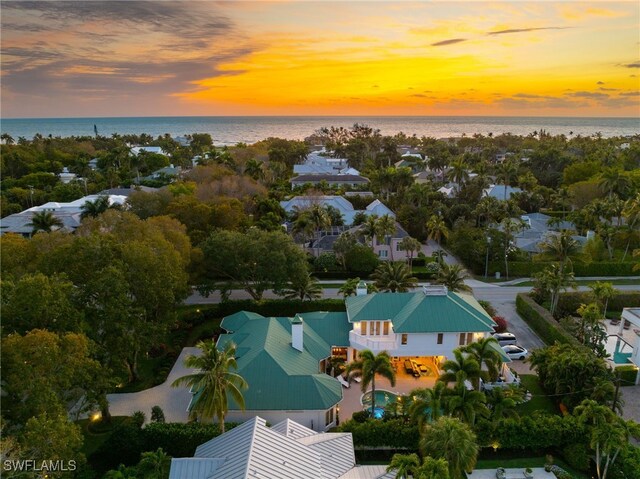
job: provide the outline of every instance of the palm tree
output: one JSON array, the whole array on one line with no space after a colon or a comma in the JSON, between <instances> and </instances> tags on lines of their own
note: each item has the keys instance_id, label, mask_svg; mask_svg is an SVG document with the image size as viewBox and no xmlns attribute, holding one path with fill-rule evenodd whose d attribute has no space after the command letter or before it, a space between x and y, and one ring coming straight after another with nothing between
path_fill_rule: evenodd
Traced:
<instances>
[{"instance_id":1,"label":"palm tree","mask_svg":"<svg viewBox=\"0 0 640 479\"><path fill-rule=\"evenodd\" d=\"M381 236L385 238L385 244L387 243L387 239L396 232L396 223L394 218L387 214L386 214L379 218L378 223L378 232ZM391 253L390 258L392 262L394 260L393 255L393 246L391 243L390 238L388 241Z\"/></svg>"},{"instance_id":2,"label":"palm tree","mask_svg":"<svg viewBox=\"0 0 640 479\"><path fill-rule=\"evenodd\" d=\"M496 176L497 179L504 182L504 199L506 202L507 196L507 189L517 178L519 169L519 165L516 161L512 160L507 160L502 163L498 168Z\"/></svg>"},{"instance_id":3,"label":"palm tree","mask_svg":"<svg viewBox=\"0 0 640 479\"><path fill-rule=\"evenodd\" d=\"M454 264L450 265L445 263L441 263L437 276L437 281L447 287L451 292L464 291L471 291L471 288L463 282L469 277L469 276L465 269L459 264Z\"/></svg>"},{"instance_id":4,"label":"palm tree","mask_svg":"<svg viewBox=\"0 0 640 479\"><path fill-rule=\"evenodd\" d=\"M179 378L172 383L172 387L187 386L194 392L194 397L191 405L190 416L206 420L217 418L222 432L225 432L224 419L228 410L228 395L230 395L239 407L244 410L244 398L241 391L248 388L246 381L238 374L231 371L237 369L237 365L235 357L236 345L232 342L227 342L223 350L219 351L212 340L200 341L196 346L203 351L200 356L188 355L184 362L185 366L197 371L193 373Z\"/></svg>"},{"instance_id":5,"label":"palm tree","mask_svg":"<svg viewBox=\"0 0 640 479\"><path fill-rule=\"evenodd\" d=\"M139 473L142 473L143 477L148 478L161 478L168 477L171 464L171 456L165 453L162 448L159 448L155 451L142 452L141 459L137 467Z\"/></svg>"},{"instance_id":6,"label":"palm tree","mask_svg":"<svg viewBox=\"0 0 640 479\"><path fill-rule=\"evenodd\" d=\"M421 435L419 446L423 455L444 459L448 462L450 479L464 479L464 473L472 470L476 463L479 450L474 433L469 425L465 424L456 418L446 417L441 417L434 423L426 426Z\"/></svg>"},{"instance_id":7,"label":"palm tree","mask_svg":"<svg viewBox=\"0 0 640 479\"><path fill-rule=\"evenodd\" d=\"M480 377L486 380L491 380L497 377L502 363L500 356L495 349L496 346L499 346L497 341L492 337L486 337L478 340L461 349L467 353L478 362L480 369ZM486 365L486 371L481 367Z\"/></svg>"},{"instance_id":8,"label":"palm tree","mask_svg":"<svg viewBox=\"0 0 640 479\"><path fill-rule=\"evenodd\" d=\"M319 248L320 232L328 228L331 223L330 218L325 208L318 204L315 204L308 210L304 213L307 215L311 225L315 231L317 250L316 256L319 256Z\"/></svg>"},{"instance_id":9,"label":"palm tree","mask_svg":"<svg viewBox=\"0 0 640 479\"><path fill-rule=\"evenodd\" d=\"M629 199L625 204L622 214L626 220L626 224L629 229L632 232L636 231L636 226L640 224L640 192L634 197ZM624 254L621 261L624 261L628 252L633 236L632 234L629 234Z\"/></svg>"},{"instance_id":10,"label":"palm tree","mask_svg":"<svg viewBox=\"0 0 640 479\"><path fill-rule=\"evenodd\" d=\"M568 272L561 270L559 266L555 264L553 264L535 277L541 288L549 292L551 296L550 312L554 315L559 299L560 293L567 290L569 288L575 288L576 284L574 274L573 272Z\"/></svg>"},{"instance_id":11,"label":"palm tree","mask_svg":"<svg viewBox=\"0 0 640 479\"><path fill-rule=\"evenodd\" d=\"M262 167L263 163L255 158L250 158L245 164L244 174L252 178L257 181L257 180L264 179L265 175Z\"/></svg>"},{"instance_id":12,"label":"palm tree","mask_svg":"<svg viewBox=\"0 0 640 479\"><path fill-rule=\"evenodd\" d=\"M608 168L601 174L601 178L599 182L599 186L603 192L607 193L610 198L614 193L623 194L629 189L630 183L628 176L617 168Z\"/></svg>"},{"instance_id":13,"label":"palm tree","mask_svg":"<svg viewBox=\"0 0 640 479\"><path fill-rule=\"evenodd\" d=\"M602 316L606 318L606 314L609 300L618 294L618 292L613 286L612 282L604 282L598 281L594 283L589 285L592 294L597 303L601 305L603 309L603 313Z\"/></svg>"},{"instance_id":14,"label":"palm tree","mask_svg":"<svg viewBox=\"0 0 640 479\"><path fill-rule=\"evenodd\" d=\"M386 470L388 472L395 472L395 479L407 479L411 476L415 476L415 471L420 465L420 459L416 453L406 455L404 454L394 454Z\"/></svg>"},{"instance_id":15,"label":"palm tree","mask_svg":"<svg viewBox=\"0 0 640 479\"><path fill-rule=\"evenodd\" d=\"M381 352L376 355L370 350L364 350L359 352L359 359L348 364L347 369L347 374L354 374L361 377L361 389L363 393L367 390L368 386L371 385L371 415L375 410L375 383L376 375L379 375L389 380L391 386L395 386L395 372L392 366L389 354L385 351Z\"/></svg>"},{"instance_id":16,"label":"palm tree","mask_svg":"<svg viewBox=\"0 0 640 479\"><path fill-rule=\"evenodd\" d=\"M86 201L81 207L81 218L91 217L94 218L98 216L110 208L109 197L105 195L101 195L94 201Z\"/></svg>"},{"instance_id":17,"label":"palm tree","mask_svg":"<svg viewBox=\"0 0 640 479\"><path fill-rule=\"evenodd\" d=\"M379 235L379 224L377 215L369 215L366 219L361 228L364 237L370 241L371 249L374 250L374 243L375 237Z\"/></svg>"},{"instance_id":18,"label":"palm tree","mask_svg":"<svg viewBox=\"0 0 640 479\"><path fill-rule=\"evenodd\" d=\"M565 220L565 213L567 208L571 206L572 195L569 189L564 187L560 187L557 191L552 197L556 204L561 206L562 214L562 220Z\"/></svg>"},{"instance_id":19,"label":"palm tree","mask_svg":"<svg viewBox=\"0 0 640 479\"><path fill-rule=\"evenodd\" d=\"M50 232L60 228L64 226L61 220L55 216L49 211L42 211L34 214L31 219L31 222L25 226L29 226L33 227L32 234L34 234L39 231Z\"/></svg>"},{"instance_id":20,"label":"palm tree","mask_svg":"<svg viewBox=\"0 0 640 479\"><path fill-rule=\"evenodd\" d=\"M429 456L424 458L423 463L416 471L415 478L418 479L450 479L448 462L444 458L435 459Z\"/></svg>"},{"instance_id":21,"label":"palm tree","mask_svg":"<svg viewBox=\"0 0 640 479\"><path fill-rule=\"evenodd\" d=\"M371 276L375 281L375 285L380 291L399 292L407 292L408 290L417 286L417 278L411 276L412 272L406 263L388 261L380 264Z\"/></svg>"},{"instance_id":22,"label":"palm tree","mask_svg":"<svg viewBox=\"0 0 640 479\"><path fill-rule=\"evenodd\" d=\"M420 251L421 247L421 243L416 239L409 236L405 236L400 242L399 245L400 249L406 252L407 261L410 267L412 266L412 261L415 253Z\"/></svg>"},{"instance_id":23,"label":"palm tree","mask_svg":"<svg viewBox=\"0 0 640 479\"><path fill-rule=\"evenodd\" d=\"M468 378L471 382L480 377L480 366L474 357L468 354L463 354L462 349L454 349L453 352L455 359L449 359L442 364L442 369L447 372L439 376L438 380L444 383L459 382L464 383Z\"/></svg>"},{"instance_id":24,"label":"palm tree","mask_svg":"<svg viewBox=\"0 0 640 479\"><path fill-rule=\"evenodd\" d=\"M493 421L503 418L518 417L518 414L515 409L517 404L516 399L511 395L507 393L514 389L506 389L498 387L487 392L486 396L489 404L489 408L491 412L491 416Z\"/></svg>"},{"instance_id":25,"label":"palm tree","mask_svg":"<svg viewBox=\"0 0 640 479\"><path fill-rule=\"evenodd\" d=\"M444 263L444 259L447 255L448 256L446 252L444 250L440 249L432 252L431 256L435 259L437 264L441 267Z\"/></svg>"},{"instance_id":26,"label":"palm tree","mask_svg":"<svg viewBox=\"0 0 640 479\"><path fill-rule=\"evenodd\" d=\"M454 382L460 382L464 383L465 379L473 380L480 377L480 366L477 360L470 355L466 355L459 349L455 349L454 352L455 359L451 359L444 362L441 368L446 372L439 377L438 380L445 383ZM457 373L463 373L462 376Z\"/></svg>"},{"instance_id":27,"label":"palm tree","mask_svg":"<svg viewBox=\"0 0 640 479\"><path fill-rule=\"evenodd\" d=\"M441 240L444 236L445 239L449 237L449 231L445 223L443 218L439 215L432 215L427 222L426 226L428 233L428 239L435 239L440 247Z\"/></svg>"},{"instance_id":28,"label":"palm tree","mask_svg":"<svg viewBox=\"0 0 640 479\"><path fill-rule=\"evenodd\" d=\"M420 430L426 422L434 421L441 417L445 399L448 390L444 382L436 382L433 388L427 388L417 389L411 392L410 396L413 400L409 409L409 414L412 420L417 423Z\"/></svg>"},{"instance_id":29,"label":"palm tree","mask_svg":"<svg viewBox=\"0 0 640 479\"><path fill-rule=\"evenodd\" d=\"M285 299L299 299L303 302L306 298L311 301L322 297L323 290L316 277L311 277L311 273L307 273L306 275L302 276L297 280L291 281L289 284L290 289L284 291Z\"/></svg>"},{"instance_id":30,"label":"palm tree","mask_svg":"<svg viewBox=\"0 0 640 479\"><path fill-rule=\"evenodd\" d=\"M464 159L465 158L460 157L451 162L450 169L447 175L449 180L459 185L455 188L459 191L461 186L468 180L469 176L468 170L468 166Z\"/></svg>"},{"instance_id":31,"label":"palm tree","mask_svg":"<svg viewBox=\"0 0 640 479\"><path fill-rule=\"evenodd\" d=\"M355 296L357 291L357 287L360 281L359 277L351 278L346 280L344 284L342 285L338 291L339 296L341 294L345 298L351 296Z\"/></svg>"},{"instance_id":32,"label":"palm tree","mask_svg":"<svg viewBox=\"0 0 640 479\"><path fill-rule=\"evenodd\" d=\"M549 235L540 245L543 257L544 256L560 262L560 269L563 273L565 265L571 258L576 256L580 251L581 247L579 242L572 237L568 231L564 231L559 235Z\"/></svg>"},{"instance_id":33,"label":"palm tree","mask_svg":"<svg viewBox=\"0 0 640 479\"><path fill-rule=\"evenodd\" d=\"M461 383L456 385L453 393L448 397L447 408L450 416L459 418L468 424L474 425L478 415L487 417L490 413L486 405L486 398L485 394L477 390L468 390L464 383ZM464 376L464 372L459 372L459 376Z\"/></svg>"}]
</instances>

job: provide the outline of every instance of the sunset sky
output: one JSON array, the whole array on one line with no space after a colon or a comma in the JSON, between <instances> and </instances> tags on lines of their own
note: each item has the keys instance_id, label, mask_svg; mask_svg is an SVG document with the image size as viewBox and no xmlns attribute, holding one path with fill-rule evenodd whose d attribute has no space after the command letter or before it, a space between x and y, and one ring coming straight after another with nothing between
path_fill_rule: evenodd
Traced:
<instances>
[{"instance_id":1,"label":"sunset sky","mask_svg":"<svg viewBox=\"0 0 640 479\"><path fill-rule=\"evenodd\" d=\"M109 1L34 2L2 0L2 13L2 117L153 116L221 115L451 115L640 116L640 2L419 2L309 2Z\"/></svg>"}]
</instances>

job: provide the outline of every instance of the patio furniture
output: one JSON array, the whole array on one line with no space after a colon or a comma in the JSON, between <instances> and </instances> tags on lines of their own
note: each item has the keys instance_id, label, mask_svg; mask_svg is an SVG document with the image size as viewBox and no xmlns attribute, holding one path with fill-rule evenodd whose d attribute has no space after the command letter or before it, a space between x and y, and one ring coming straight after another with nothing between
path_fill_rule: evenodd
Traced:
<instances>
[{"instance_id":1,"label":"patio furniture","mask_svg":"<svg viewBox=\"0 0 640 479\"><path fill-rule=\"evenodd\" d=\"M343 387L347 388L351 387L350 386L349 382L346 381L342 375L338 375L336 379L338 380Z\"/></svg>"}]
</instances>

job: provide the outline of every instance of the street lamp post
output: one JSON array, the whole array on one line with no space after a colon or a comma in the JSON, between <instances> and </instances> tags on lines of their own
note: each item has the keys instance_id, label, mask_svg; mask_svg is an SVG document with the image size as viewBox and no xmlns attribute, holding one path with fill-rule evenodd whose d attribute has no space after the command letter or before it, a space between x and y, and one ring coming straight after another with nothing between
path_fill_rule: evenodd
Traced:
<instances>
[{"instance_id":1,"label":"street lamp post","mask_svg":"<svg viewBox=\"0 0 640 479\"><path fill-rule=\"evenodd\" d=\"M489 253L491 242L491 238L489 237L487 237L487 245L485 263L485 272L484 277L487 278L488 276L488 267L489 257Z\"/></svg>"}]
</instances>

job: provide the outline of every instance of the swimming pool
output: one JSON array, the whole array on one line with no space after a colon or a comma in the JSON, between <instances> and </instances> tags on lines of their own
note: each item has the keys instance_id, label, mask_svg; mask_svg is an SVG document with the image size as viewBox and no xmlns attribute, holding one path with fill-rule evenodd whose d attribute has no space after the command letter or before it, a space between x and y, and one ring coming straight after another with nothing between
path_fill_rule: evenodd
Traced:
<instances>
[{"instance_id":1,"label":"swimming pool","mask_svg":"<svg viewBox=\"0 0 640 479\"><path fill-rule=\"evenodd\" d=\"M384 414L384 408L389 404L397 400L398 396L390 391L382 390L376 390L375 395L375 400L376 406L374 411L373 416L378 419L382 418ZM371 411L371 390L362 395L361 400L364 410Z\"/></svg>"}]
</instances>

